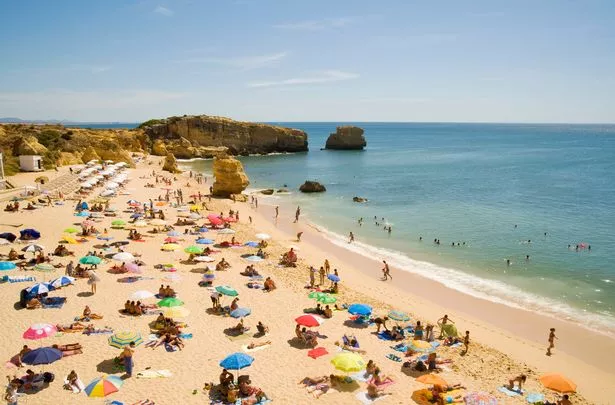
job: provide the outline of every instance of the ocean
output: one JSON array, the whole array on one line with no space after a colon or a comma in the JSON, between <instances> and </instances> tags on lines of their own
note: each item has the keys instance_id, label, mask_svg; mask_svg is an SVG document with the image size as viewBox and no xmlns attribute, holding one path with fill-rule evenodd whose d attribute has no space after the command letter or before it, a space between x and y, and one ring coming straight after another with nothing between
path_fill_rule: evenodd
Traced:
<instances>
[{"instance_id":1,"label":"ocean","mask_svg":"<svg viewBox=\"0 0 615 405\"><path fill-rule=\"evenodd\" d=\"M280 188L286 185L293 193L259 199L300 205L304 216L320 227L333 242L366 255L387 258L394 269L417 273L463 292L494 301L580 322L589 327L607 332L615 330L615 125L394 123L353 123L365 129L367 148L363 151L320 151L329 133L335 131L335 123L275 123L304 130L309 134L310 151L306 153L241 157L251 183L250 188ZM326 185L327 193L312 195L300 194L297 188L306 180L316 180ZM199 160L182 164L196 171L211 173L211 161ZM368 198L368 203L352 202L353 195ZM357 242L351 245L347 243L349 231L354 233ZM384 230L384 223L392 227L391 234Z\"/></svg>"}]
</instances>

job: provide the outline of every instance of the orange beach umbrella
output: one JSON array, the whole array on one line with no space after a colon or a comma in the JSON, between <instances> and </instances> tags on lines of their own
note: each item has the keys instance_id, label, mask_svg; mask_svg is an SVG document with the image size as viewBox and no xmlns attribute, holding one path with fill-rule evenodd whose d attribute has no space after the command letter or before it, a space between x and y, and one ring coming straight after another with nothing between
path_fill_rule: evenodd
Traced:
<instances>
[{"instance_id":1,"label":"orange beach umbrella","mask_svg":"<svg viewBox=\"0 0 615 405\"><path fill-rule=\"evenodd\" d=\"M443 378L435 374L427 374L419 376L416 380L417 381L426 384L430 385L434 385L447 386L448 384Z\"/></svg>"},{"instance_id":2,"label":"orange beach umbrella","mask_svg":"<svg viewBox=\"0 0 615 405\"><path fill-rule=\"evenodd\" d=\"M550 373L542 375L539 379L540 381L546 388L563 393L576 392L577 385L573 381L562 375L558 373Z\"/></svg>"}]
</instances>

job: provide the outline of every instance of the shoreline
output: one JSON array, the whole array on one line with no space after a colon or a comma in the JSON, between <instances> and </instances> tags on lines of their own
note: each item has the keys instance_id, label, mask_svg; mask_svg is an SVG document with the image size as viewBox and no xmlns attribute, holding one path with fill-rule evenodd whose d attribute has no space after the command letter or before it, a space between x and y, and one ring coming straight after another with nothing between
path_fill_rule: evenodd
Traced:
<instances>
[{"instance_id":1,"label":"shoreline","mask_svg":"<svg viewBox=\"0 0 615 405\"><path fill-rule=\"evenodd\" d=\"M285 204L280 204L280 218L289 219L275 221L273 217L273 207L260 201L257 216L284 235L290 244L299 230L304 232L299 246L311 245L310 253L315 252L319 259L329 258L333 267L339 267L342 277L350 268L353 278L343 278L343 283L358 291L385 302L392 295L408 302L412 312L420 314L422 319L439 319L445 312L459 324L468 324L474 337L520 362L529 364L544 372L566 369L569 376L579 384L580 389L598 383L605 387L610 387L615 376L615 367L612 354L615 349L615 340L602 334L579 329L577 325L568 321L554 319L548 316L475 297L447 287L436 281L391 267L391 272L395 279L394 284L384 285L380 278L381 261L356 253L332 243L318 230L318 226L301 219L299 224L293 224L290 219L294 214L294 209ZM548 327L555 327L559 338L553 357L545 356ZM599 401L607 401L615 395L615 386L610 391L610 396L604 395ZM264 209L271 209L271 215L263 214ZM316 258L310 256L310 262L318 262ZM582 348L577 344L582 341Z\"/></svg>"}]
</instances>

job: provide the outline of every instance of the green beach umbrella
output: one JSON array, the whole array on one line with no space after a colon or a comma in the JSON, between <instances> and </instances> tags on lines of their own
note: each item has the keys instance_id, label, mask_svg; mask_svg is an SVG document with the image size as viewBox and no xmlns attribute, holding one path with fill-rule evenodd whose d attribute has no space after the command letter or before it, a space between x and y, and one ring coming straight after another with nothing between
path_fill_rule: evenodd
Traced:
<instances>
[{"instance_id":1,"label":"green beach umbrella","mask_svg":"<svg viewBox=\"0 0 615 405\"><path fill-rule=\"evenodd\" d=\"M332 304L336 302L337 300L337 298L333 296L328 294L325 294L317 298L317 302L324 304Z\"/></svg>"},{"instance_id":2,"label":"green beach umbrella","mask_svg":"<svg viewBox=\"0 0 615 405\"><path fill-rule=\"evenodd\" d=\"M191 245L191 246L185 248L184 251L185 252L191 254L198 254L203 253L204 249L200 247L195 245Z\"/></svg>"},{"instance_id":3,"label":"green beach umbrella","mask_svg":"<svg viewBox=\"0 0 615 405\"><path fill-rule=\"evenodd\" d=\"M44 272L48 272L55 271L55 269L51 264L45 263L40 263L34 266L34 268L35 270Z\"/></svg>"},{"instance_id":4,"label":"green beach umbrella","mask_svg":"<svg viewBox=\"0 0 615 405\"><path fill-rule=\"evenodd\" d=\"M82 257L79 259L79 263L86 265L97 265L101 263L102 261L102 259L96 256L84 256L86 257Z\"/></svg>"},{"instance_id":5,"label":"green beach umbrella","mask_svg":"<svg viewBox=\"0 0 615 405\"><path fill-rule=\"evenodd\" d=\"M122 227L126 225L126 222L122 220L116 220L112 221L112 226L117 227Z\"/></svg>"},{"instance_id":6,"label":"green beach umbrella","mask_svg":"<svg viewBox=\"0 0 615 405\"><path fill-rule=\"evenodd\" d=\"M308 298L313 299L317 299L323 296L324 295L326 295L327 294L322 292L316 291L314 291L308 294Z\"/></svg>"},{"instance_id":7,"label":"green beach umbrella","mask_svg":"<svg viewBox=\"0 0 615 405\"><path fill-rule=\"evenodd\" d=\"M237 296L240 294L235 289L230 286L226 285L223 285L215 287L215 290L220 293L227 296Z\"/></svg>"},{"instance_id":8,"label":"green beach umbrella","mask_svg":"<svg viewBox=\"0 0 615 405\"><path fill-rule=\"evenodd\" d=\"M184 304L184 302L176 298L170 297L168 297L161 300L157 303L157 306L162 307L173 307L180 306Z\"/></svg>"},{"instance_id":9,"label":"green beach umbrella","mask_svg":"<svg viewBox=\"0 0 615 405\"><path fill-rule=\"evenodd\" d=\"M78 231L77 229L73 227L71 227L64 229L63 233L68 233L72 234L73 233L77 233Z\"/></svg>"}]
</instances>

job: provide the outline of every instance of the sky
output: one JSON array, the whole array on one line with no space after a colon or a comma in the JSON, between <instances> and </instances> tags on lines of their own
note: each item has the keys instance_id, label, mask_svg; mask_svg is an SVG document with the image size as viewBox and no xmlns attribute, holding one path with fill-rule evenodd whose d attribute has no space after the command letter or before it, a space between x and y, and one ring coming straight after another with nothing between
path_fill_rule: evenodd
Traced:
<instances>
[{"instance_id":1,"label":"sky","mask_svg":"<svg viewBox=\"0 0 615 405\"><path fill-rule=\"evenodd\" d=\"M521 122L615 123L615 1L519 0L513 1L309 0L116 0L94 1L72 0L0 0L0 116L28 119L63 119L86 122L137 122L174 115L193 114L220 115L242 120L274 121Z\"/></svg>"}]
</instances>

